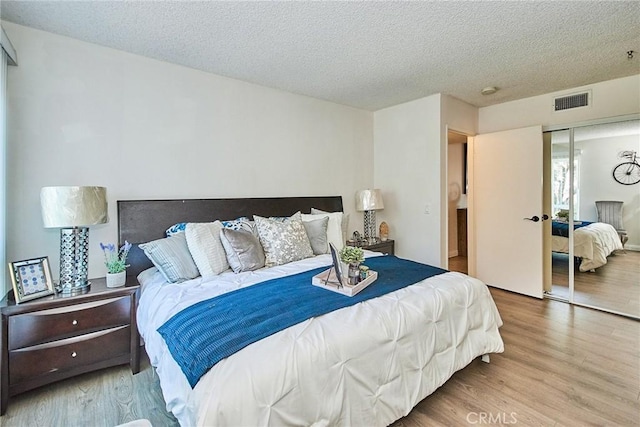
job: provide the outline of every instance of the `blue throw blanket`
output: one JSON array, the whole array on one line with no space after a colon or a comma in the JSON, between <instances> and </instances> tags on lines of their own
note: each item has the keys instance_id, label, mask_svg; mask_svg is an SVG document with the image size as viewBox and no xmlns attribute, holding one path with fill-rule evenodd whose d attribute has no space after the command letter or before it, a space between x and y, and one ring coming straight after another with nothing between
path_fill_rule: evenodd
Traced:
<instances>
[{"instance_id":1,"label":"blue throw blanket","mask_svg":"<svg viewBox=\"0 0 640 427\"><path fill-rule=\"evenodd\" d=\"M192 387L215 364L250 344L296 324L317 316L401 289L429 277L444 273L446 270L390 256L369 258L365 264L378 273L377 280L355 296L350 297L311 285L312 277L328 268L328 266L289 276L264 282L234 291L197 303L176 314L158 329L165 341L173 357L181 368Z\"/></svg>"},{"instance_id":2,"label":"blue throw blanket","mask_svg":"<svg viewBox=\"0 0 640 427\"><path fill-rule=\"evenodd\" d=\"M560 236L565 237L569 237L569 222L557 221L553 220L552 223L552 235ZM580 223L574 223L574 230L591 224L594 222L580 221Z\"/></svg>"}]
</instances>

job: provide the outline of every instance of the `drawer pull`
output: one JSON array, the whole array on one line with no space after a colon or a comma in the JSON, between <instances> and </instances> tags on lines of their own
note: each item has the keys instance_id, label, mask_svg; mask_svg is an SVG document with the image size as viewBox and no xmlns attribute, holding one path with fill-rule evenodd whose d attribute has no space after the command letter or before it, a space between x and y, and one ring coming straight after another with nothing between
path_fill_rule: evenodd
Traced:
<instances>
[{"instance_id":1,"label":"drawer pull","mask_svg":"<svg viewBox=\"0 0 640 427\"><path fill-rule=\"evenodd\" d=\"M76 351L75 353L74 351L71 355L72 358L75 358L77 355Z\"/></svg>"},{"instance_id":2,"label":"drawer pull","mask_svg":"<svg viewBox=\"0 0 640 427\"><path fill-rule=\"evenodd\" d=\"M78 323L78 321L74 319L72 322L72 325L77 325Z\"/></svg>"}]
</instances>

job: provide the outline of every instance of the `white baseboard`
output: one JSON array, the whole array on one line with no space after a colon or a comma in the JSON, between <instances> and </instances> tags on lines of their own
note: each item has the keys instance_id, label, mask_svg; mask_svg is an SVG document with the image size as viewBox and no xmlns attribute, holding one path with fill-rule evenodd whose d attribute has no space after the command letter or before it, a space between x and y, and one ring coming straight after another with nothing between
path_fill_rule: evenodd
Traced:
<instances>
[{"instance_id":1,"label":"white baseboard","mask_svg":"<svg viewBox=\"0 0 640 427\"><path fill-rule=\"evenodd\" d=\"M625 247L626 250L635 251L640 251L640 245L632 245L626 244Z\"/></svg>"},{"instance_id":2,"label":"white baseboard","mask_svg":"<svg viewBox=\"0 0 640 427\"><path fill-rule=\"evenodd\" d=\"M449 254L449 258L456 257L458 256L458 250L453 250L455 251L450 251Z\"/></svg>"}]
</instances>

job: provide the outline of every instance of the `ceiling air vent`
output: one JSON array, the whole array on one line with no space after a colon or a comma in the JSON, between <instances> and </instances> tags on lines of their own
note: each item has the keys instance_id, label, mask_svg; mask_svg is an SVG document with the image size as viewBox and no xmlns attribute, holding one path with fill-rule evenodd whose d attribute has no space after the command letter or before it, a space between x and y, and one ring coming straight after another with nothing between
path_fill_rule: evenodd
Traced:
<instances>
[{"instance_id":1,"label":"ceiling air vent","mask_svg":"<svg viewBox=\"0 0 640 427\"><path fill-rule=\"evenodd\" d=\"M589 105L589 92L582 93L576 94L555 98L554 101L554 111L559 111L581 107L585 107Z\"/></svg>"}]
</instances>

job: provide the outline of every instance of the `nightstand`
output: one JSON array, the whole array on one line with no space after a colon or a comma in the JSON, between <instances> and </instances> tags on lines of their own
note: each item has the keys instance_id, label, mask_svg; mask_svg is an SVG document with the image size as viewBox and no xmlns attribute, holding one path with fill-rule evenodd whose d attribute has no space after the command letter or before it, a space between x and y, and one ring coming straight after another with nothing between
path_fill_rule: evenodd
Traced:
<instances>
[{"instance_id":1,"label":"nightstand","mask_svg":"<svg viewBox=\"0 0 640 427\"><path fill-rule=\"evenodd\" d=\"M139 338L136 322L136 304L139 287L134 277L129 277L125 286L117 288L106 288L106 278L90 279L91 287L87 293L73 296L54 295L16 305L13 301L3 300L0 304L1 325L0 332L0 414L5 414L9 397L56 381L104 368L129 363L133 374L139 372Z\"/></svg>"},{"instance_id":2,"label":"nightstand","mask_svg":"<svg viewBox=\"0 0 640 427\"><path fill-rule=\"evenodd\" d=\"M362 244L356 245L364 249L372 251L381 252L385 254L394 255L395 244L394 240L389 239L385 241L380 241L376 243L372 244ZM351 246L353 242L350 241L346 243Z\"/></svg>"}]
</instances>

